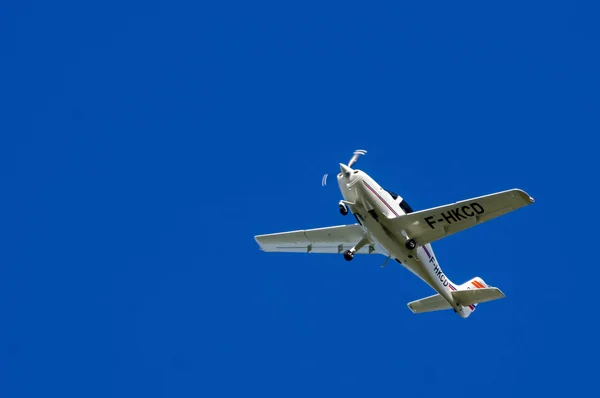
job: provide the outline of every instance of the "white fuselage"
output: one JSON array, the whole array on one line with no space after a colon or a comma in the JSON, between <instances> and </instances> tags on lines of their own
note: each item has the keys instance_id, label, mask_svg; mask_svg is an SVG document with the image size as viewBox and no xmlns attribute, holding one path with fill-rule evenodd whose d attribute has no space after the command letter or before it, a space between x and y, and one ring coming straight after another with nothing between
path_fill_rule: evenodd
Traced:
<instances>
[{"instance_id":1,"label":"white fuselage","mask_svg":"<svg viewBox=\"0 0 600 398\"><path fill-rule=\"evenodd\" d=\"M403 199L399 196L395 197L383 188L367 174L359 170L348 169L350 174L341 173L337 176L339 187L346 203L374 244L381 251L389 255L424 281L446 299L459 315L465 317L468 310L454 301L451 292L456 289L441 270L430 244L419 246L413 250L407 249L405 245L407 238L403 235L403 231L394 230L390 222L393 218L401 217L406 213L400 205Z\"/></svg>"}]
</instances>

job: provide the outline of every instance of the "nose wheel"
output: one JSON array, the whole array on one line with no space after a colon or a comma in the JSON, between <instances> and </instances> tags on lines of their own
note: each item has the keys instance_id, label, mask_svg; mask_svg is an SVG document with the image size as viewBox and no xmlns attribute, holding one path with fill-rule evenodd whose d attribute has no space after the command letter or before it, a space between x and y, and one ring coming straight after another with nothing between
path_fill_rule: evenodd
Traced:
<instances>
[{"instance_id":1,"label":"nose wheel","mask_svg":"<svg viewBox=\"0 0 600 398\"><path fill-rule=\"evenodd\" d=\"M345 216L349 213L349 211L346 205L342 202L340 202L339 205L339 210L342 215Z\"/></svg>"}]
</instances>

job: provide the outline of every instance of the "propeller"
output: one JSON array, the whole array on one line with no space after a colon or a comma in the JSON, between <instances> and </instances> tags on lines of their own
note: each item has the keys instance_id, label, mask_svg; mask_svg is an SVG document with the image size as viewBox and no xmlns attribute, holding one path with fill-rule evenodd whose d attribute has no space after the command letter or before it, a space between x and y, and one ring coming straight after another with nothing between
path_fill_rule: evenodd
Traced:
<instances>
[{"instance_id":1,"label":"propeller","mask_svg":"<svg viewBox=\"0 0 600 398\"><path fill-rule=\"evenodd\" d=\"M364 155L368 152L365 150L359 149L354 151L353 156L350 160L347 166L350 167L358 160L359 156Z\"/></svg>"},{"instance_id":2,"label":"propeller","mask_svg":"<svg viewBox=\"0 0 600 398\"><path fill-rule=\"evenodd\" d=\"M358 149L356 150L355 150L352 157L348 163L348 165L343 167L344 170L348 170L347 173L351 173L351 167L356 163L358 159L361 155L366 155L367 151L362 149ZM322 186L324 187L326 186L328 174L324 174L323 178L322 179Z\"/></svg>"}]
</instances>

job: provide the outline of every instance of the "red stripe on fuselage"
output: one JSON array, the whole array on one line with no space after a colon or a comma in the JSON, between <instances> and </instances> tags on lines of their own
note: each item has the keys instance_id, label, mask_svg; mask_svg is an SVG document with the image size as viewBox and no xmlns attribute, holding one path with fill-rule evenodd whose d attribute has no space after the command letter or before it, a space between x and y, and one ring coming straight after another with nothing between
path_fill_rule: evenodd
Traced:
<instances>
[{"instance_id":1,"label":"red stripe on fuselage","mask_svg":"<svg viewBox=\"0 0 600 398\"><path fill-rule=\"evenodd\" d=\"M430 260L432 256L431 255L427 249L428 248L424 245L425 246L422 246L425 252L429 259L430 257Z\"/></svg>"},{"instance_id":2,"label":"red stripe on fuselage","mask_svg":"<svg viewBox=\"0 0 600 398\"><path fill-rule=\"evenodd\" d=\"M373 192L388 208L391 211L397 216L399 216L389 204L372 188L369 184L364 181L363 181L367 188L371 190L371 192Z\"/></svg>"}]
</instances>

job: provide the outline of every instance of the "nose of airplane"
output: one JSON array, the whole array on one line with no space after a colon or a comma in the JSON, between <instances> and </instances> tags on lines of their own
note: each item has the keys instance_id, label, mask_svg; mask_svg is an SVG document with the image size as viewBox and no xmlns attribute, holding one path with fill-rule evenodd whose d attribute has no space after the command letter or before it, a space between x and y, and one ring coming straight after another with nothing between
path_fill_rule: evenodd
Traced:
<instances>
[{"instance_id":1,"label":"nose of airplane","mask_svg":"<svg viewBox=\"0 0 600 398\"><path fill-rule=\"evenodd\" d=\"M340 164L340 169L342 173L342 174L349 175L352 171L353 170L349 167L341 163Z\"/></svg>"}]
</instances>

